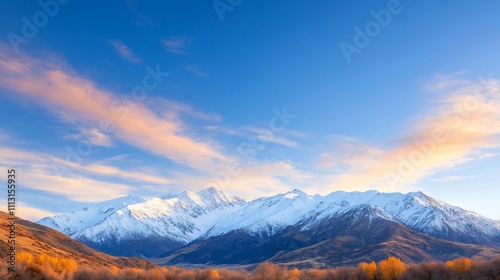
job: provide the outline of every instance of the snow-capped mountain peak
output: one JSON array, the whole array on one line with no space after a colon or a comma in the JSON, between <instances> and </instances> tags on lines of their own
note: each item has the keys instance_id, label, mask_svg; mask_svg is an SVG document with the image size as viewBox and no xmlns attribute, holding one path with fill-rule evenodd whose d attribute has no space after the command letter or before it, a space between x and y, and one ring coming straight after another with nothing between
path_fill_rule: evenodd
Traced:
<instances>
[{"instance_id":1,"label":"snow-capped mountain peak","mask_svg":"<svg viewBox=\"0 0 500 280\"><path fill-rule=\"evenodd\" d=\"M302 191L298 189L295 189L291 191L284 194L284 197L287 198L292 199L301 198L305 198L312 199L309 195Z\"/></svg>"},{"instance_id":2,"label":"snow-capped mountain peak","mask_svg":"<svg viewBox=\"0 0 500 280\"><path fill-rule=\"evenodd\" d=\"M236 196L232 196L228 195L219 189L215 187L210 187L197 192L197 193L200 198L207 204L214 207L224 206L231 205L240 204L245 202L244 200Z\"/></svg>"}]
</instances>

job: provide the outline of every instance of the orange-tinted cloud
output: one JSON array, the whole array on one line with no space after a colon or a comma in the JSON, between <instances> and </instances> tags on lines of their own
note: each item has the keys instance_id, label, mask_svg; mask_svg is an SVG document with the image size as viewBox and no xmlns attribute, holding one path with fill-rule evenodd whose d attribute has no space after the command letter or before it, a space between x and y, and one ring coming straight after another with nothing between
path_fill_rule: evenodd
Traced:
<instances>
[{"instance_id":1,"label":"orange-tinted cloud","mask_svg":"<svg viewBox=\"0 0 500 280\"><path fill-rule=\"evenodd\" d=\"M96 163L88 165L78 164L59 158L42 153L37 153L21 150L14 148L0 146L0 167L5 168L10 168L15 167L22 173L23 183L26 189L34 189L64 196L74 201L91 202L95 202L110 199L139 191L134 184L154 184L164 186L170 184L170 181L164 177L146 172L137 172L118 168L114 166L101 163ZM57 168L66 166L75 171L70 174L59 174ZM130 185L117 183L110 183L109 180L117 178L129 182L133 182L134 187Z\"/></svg>"},{"instance_id":2,"label":"orange-tinted cloud","mask_svg":"<svg viewBox=\"0 0 500 280\"><path fill-rule=\"evenodd\" d=\"M80 75L57 61L44 61L27 56L15 55L9 55L8 50L0 52L0 86L15 92L19 95L41 104L66 121L83 123L93 128L99 128L99 132L108 134L134 146L157 155L163 156L177 163L199 170L206 170L218 162L229 160L213 146L205 141L201 141L190 136L185 136L190 133L185 130L185 126L177 119L170 119L159 115L141 102L126 103L118 99L116 94L100 88L90 80ZM148 83L153 83L153 76Z\"/></svg>"},{"instance_id":3,"label":"orange-tinted cloud","mask_svg":"<svg viewBox=\"0 0 500 280\"><path fill-rule=\"evenodd\" d=\"M426 85L428 89L440 91L441 96L436 107L431 109L411 125L401 141L392 149L386 150L378 155L369 154L365 157L350 158L341 162L350 166L348 170L341 175L331 177L329 188L354 189L378 189L384 191L399 191L423 178L445 169L449 169L461 164L488 156L486 149L496 148L500 147L500 108L499 81L493 79L474 82L452 76L448 79L441 75L434 82Z\"/></svg>"}]
</instances>

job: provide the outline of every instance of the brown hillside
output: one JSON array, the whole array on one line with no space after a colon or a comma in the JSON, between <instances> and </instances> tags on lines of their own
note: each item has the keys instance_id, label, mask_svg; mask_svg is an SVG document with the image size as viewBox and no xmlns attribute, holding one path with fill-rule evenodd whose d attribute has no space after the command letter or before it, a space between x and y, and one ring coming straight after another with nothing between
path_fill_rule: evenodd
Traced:
<instances>
[{"instance_id":1,"label":"brown hillside","mask_svg":"<svg viewBox=\"0 0 500 280\"><path fill-rule=\"evenodd\" d=\"M79 265L87 264L93 266L109 266L114 265L120 268L129 267L135 267L145 269L156 266L145 260L138 258L133 258L115 257L96 251L77 241L59 232L47 227L25 220L18 218L16 222L16 252L24 251L36 255L43 253L54 257L74 259ZM0 236L3 236L0 240L0 258L5 259L7 253L9 248L8 240L9 224L8 218L11 217L6 212L0 211Z\"/></svg>"}]
</instances>

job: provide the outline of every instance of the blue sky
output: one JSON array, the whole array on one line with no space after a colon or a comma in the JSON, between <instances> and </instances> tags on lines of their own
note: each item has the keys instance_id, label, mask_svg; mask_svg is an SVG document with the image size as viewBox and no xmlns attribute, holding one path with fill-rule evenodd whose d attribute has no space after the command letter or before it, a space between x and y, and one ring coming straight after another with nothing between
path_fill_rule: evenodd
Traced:
<instances>
[{"instance_id":1,"label":"blue sky","mask_svg":"<svg viewBox=\"0 0 500 280\"><path fill-rule=\"evenodd\" d=\"M270 3L266 1L125 1L87 2L46 0L38 2L3 1L0 5L0 97L0 167L17 168L19 175L19 215L33 220L132 193L144 196L158 196L185 189L197 190L213 185L227 192L251 199L299 188L310 194L327 194L336 190L359 191L374 189L386 192L422 191L436 198L495 219L500 219L497 202L499 196L500 74L498 2L442 1L292 1Z\"/></svg>"}]
</instances>

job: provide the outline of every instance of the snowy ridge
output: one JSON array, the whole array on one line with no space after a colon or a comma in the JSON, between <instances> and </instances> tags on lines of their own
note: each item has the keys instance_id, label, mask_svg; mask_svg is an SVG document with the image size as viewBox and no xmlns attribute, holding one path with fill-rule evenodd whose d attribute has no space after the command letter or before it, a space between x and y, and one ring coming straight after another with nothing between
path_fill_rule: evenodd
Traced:
<instances>
[{"instance_id":1,"label":"snowy ridge","mask_svg":"<svg viewBox=\"0 0 500 280\"><path fill-rule=\"evenodd\" d=\"M85 208L81 210L40 220L38 223L51 227L68 235L75 239L104 243L110 240L118 241L128 239L138 239L153 236L167 237L185 243L190 242L204 232L225 212L246 202L239 197L226 195L216 188L210 188L197 192L186 191L176 195L169 195L164 198L153 198L148 200L132 195L101 203L92 208Z\"/></svg>"},{"instance_id":2,"label":"snowy ridge","mask_svg":"<svg viewBox=\"0 0 500 280\"><path fill-rule=\"evenodd\" d=\"M279 194L271 197L261 198L252 201L241 207L234 212L225 217L220 221L209 231L203 237L220 235L231 231L241 229L253 234L262 235L271 235L288 226L296 224L303 218L304 212L313 206L314 198L299 190L294 190L285 194Z\"/></svg>"},{"instance_id":3,"label":"snowy ridge","mask_svg":"<svg viewBox=\"0 0 500 280\"><path fill-rule=\"evenodd\" d=\"M195 240L221 235L236 230L242 230L256 236L270 236L290 226L300 226L303 231L345 213L369 208L373 217L395 221L422 232L450 240L481 241L488 242L500 240L500 221L493 220L434 199L420 192L406 193L381 193L376 191L358 192L349 192L337 191L325 196L315 195L311 196L297 189L284 194L247 201L238 197L228 195L216 188L212 187L197 192L187 191L158 198L146 199L135 196L129 196L101 203L95 206L70 213L40 220L39 223L56 229L78 240L89 240L96 243L153 237L167 238L185 244Z\"/></svg>"},{"instance_id":4,"label":"snowy ridge","mask_svg":"<svg viewBox=\"0 0 500 280\"><path fill-rule=\"evenodd\" d=\"M381 193L374 191L362 192L357 192L350 193L342 192L334 192L326 197L324 205L330 207L329 211L323 211L322 215L330 215L336 212L336 210L341 211L342 205L345 207L365 204L379 207L391 217L395 220L405 225L431 235L443 236L451 232L462 233L466 235L483 235L496 237L500 236L500 222L483 217L475 213L436 200L420 192L414 192L405 194L397 193Z\"/></svg>"},{"instance_id":5,"label":"snowy ridge","mask_svg":"<svg viewBox=\"0 0 500 280\"><path fill-rule=\"evenodd\" d=\"M115 213L125 208L130 205L133 205L145 202L145 199L142 198L135 195L129 195L127 196L111 200L96 204L91 208L88 207L69 213L41 219L38 223L44 225L48 226L73 237L90 225L99 224Z\"/></svg>"}]
</instances>

